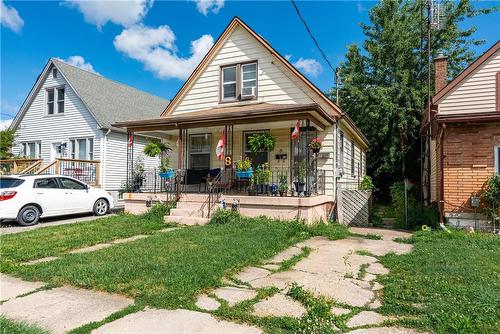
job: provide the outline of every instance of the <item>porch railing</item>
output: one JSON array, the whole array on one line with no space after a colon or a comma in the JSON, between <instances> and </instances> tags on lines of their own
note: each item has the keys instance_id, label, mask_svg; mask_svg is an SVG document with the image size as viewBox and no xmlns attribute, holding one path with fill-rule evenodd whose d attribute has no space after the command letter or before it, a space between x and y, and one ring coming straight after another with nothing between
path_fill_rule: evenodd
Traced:
<instances>
[{"instance_id":1,"label":"porch railing","mask_svg":"<svg viewBox=\"0 0 500 334\"><path fill-rule=\"evenodd\" d=\"M43 159L26 159L6 159L0 160L0 175L13 174L26 174L22 172L39 163L43 163Z\"/></svg>"},{"instance_id":2,"label":"porch railing","mask_svg":"<svg viewBox=\"0 0 500 334\"><path fill-rule=\"evenodd\" d=\"M44 166L42 159L16 159L0 160L0 167L2 174L23 175L31 174L36 175L61 175L70 176L90 185L100 185L100 161L94 160L87 160L60 158L56 158L55 160Z\"/></svg>"}]
</instances>

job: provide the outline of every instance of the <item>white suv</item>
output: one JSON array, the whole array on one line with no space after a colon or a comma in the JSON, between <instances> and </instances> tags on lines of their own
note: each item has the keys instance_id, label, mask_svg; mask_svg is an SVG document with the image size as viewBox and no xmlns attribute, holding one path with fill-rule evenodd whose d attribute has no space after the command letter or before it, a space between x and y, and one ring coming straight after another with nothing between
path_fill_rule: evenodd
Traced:
<instances>
[{"instance_id":1,"label":"white suv","mask_svg":"<svg viewBox=\"0 0 500 334\"><path fill-rule=\"evenodd\" d=\"M98 216L102 216L109 212L114 206L113 199L109 193L102 189L89 186L73 178L59 175L31 175L27 176L0 176L0 220L5 220L10 219L17 220L19 224L26 226L37 224L39 218L78 213L91 212Z\"/></svg>"}]
</instances>

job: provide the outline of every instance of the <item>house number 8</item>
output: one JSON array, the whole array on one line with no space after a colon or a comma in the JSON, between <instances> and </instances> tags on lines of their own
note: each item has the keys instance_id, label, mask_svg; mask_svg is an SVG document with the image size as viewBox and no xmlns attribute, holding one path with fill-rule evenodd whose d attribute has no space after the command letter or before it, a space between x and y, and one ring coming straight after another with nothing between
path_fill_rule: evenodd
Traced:
<instances>
[{"instance_id":1,"label":"house number 8","mask_svg":"<svg viewBox=\"0 0 500 334\"><path fill-rule=\"evenodd\" d=\"M226 156L225 159L225 166L230 166L232 164L232 160L231 156Z\"/></svg>"}]
</instances>

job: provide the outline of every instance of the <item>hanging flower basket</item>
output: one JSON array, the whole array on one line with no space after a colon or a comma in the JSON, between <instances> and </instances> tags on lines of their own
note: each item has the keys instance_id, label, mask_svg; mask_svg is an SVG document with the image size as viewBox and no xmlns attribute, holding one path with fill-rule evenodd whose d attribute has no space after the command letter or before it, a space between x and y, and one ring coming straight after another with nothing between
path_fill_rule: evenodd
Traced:
<instances>
[{"instance_id":1,"label":"hanging flower basket","mask_svg":"<svg viewBox=\"0 0 500 334\"><path fill-rule=\"evenodd\" d=\"M312 153L319 153L322 147L322 142L320 138L313 138L309 144L308 143L309 148L314 152Z\"/></svg>"}]
</instances>

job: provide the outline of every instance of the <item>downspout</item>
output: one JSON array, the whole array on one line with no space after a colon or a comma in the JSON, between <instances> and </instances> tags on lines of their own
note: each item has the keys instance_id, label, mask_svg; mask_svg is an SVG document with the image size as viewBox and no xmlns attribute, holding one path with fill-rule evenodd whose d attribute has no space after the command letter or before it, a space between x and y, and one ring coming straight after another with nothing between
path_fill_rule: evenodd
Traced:
<instances>
[{"instance_id":1,"label":"downspout","mask_svg":"<svg viewBox=\"0 0 500 334\"><path fill-rule=\"evenodd\" d=\"M439 196L440 221L440 225L444 225L444 169L444 141L443 141L445 129L446 129L446 125L442 123L441 128L441 130L439 134L439 147L440 153L439 151L440 157L439 156L440 166L440 173Z\"/></svg>"}]
</instances>

